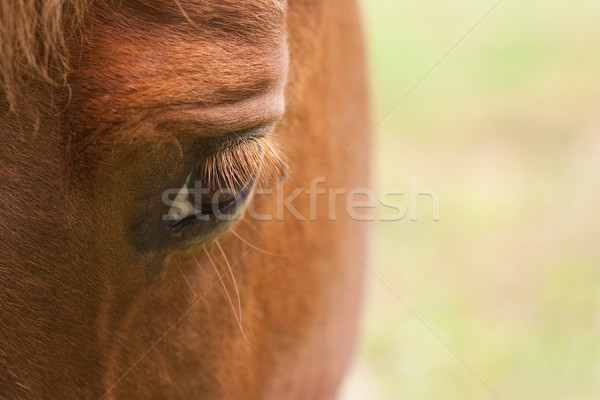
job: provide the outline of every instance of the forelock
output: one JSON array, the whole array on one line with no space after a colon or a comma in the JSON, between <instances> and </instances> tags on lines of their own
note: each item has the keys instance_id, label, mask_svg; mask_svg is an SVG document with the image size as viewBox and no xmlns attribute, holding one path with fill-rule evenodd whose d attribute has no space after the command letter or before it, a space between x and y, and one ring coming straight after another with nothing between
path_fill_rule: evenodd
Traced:
<instances>
[{"instance_id":1,"label":"forelock","mask_svg":"<svg viewBox=\"0 0 600 400\"><path fill-rule=\"evenodd\" d=\"M20 99L24 95L23 90L30 82L43 82L53 84L60 84L65 82L69 67L68 54L67 35L77 28L82 20L84 13L90 0L0 0L0 92L4 94L5 100L13 107Z\"/></svg>"}]
</instances>

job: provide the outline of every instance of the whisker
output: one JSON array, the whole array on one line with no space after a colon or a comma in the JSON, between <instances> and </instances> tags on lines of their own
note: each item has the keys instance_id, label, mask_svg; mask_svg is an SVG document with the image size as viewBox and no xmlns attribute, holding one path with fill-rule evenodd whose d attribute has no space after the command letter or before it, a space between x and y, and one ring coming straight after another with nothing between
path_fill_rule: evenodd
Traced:
<instances>
[{"instance_id":1,"label":"whisker","mask_svg":"<svg viewBox=\"0 0 600 400\"><path fill-rule=\"evenodd\" d=\"M183 146L181 142L177 136L172 133L167 133L167 138L171 140L175 145L177 148L179 158L183 160L184 156Z\"/></svg>"},{"instance_id":2,"label":"whisker","mask_svg":"<svg viewBox=\"0 0 600 400\"><path fill-rule=\"evenodd\" d=\"M317 248L300 253L290 254L276 253L263 249L252 244L237 233L232 229L229 231L237 238L241 241L246 244L254 247L254 249L264 254L279 257L297 257L306 255L314 252L320 250Z\"/></svg>"},{"instance_id":3,"label":"whisker","mask_svg":"<svg viewBox=\"0 0 600 400\"><path fill-rule=\"evenodd\" d=\"M265 239L263 233L247 219L245 218L241 218L240 221L246 223L246 224L257 236L259 238L262 240L264 240Z\"/></svg>"},{"instance_id":4,"label":"whisker","mask_svg":"<svg viewBox=\"0 0 600 400\"><path fill-rule=\"evenodd\" d=\"M204 280L207 281L207 277L206 274L199 261L193 253L192 252L192 256L196 262L196 265L197 267L200 271Z\"/></svg>"},{"instance_id":5,"label":"whisker","mask_svg":"<svg viewBox=\"0 0 600 400\"><path fill-rule=\"evenodd\" d=\"M238 302L239 319L241 326L242 324L242 311L240 295L237 283L230 264L229 261L218 240L215 240L215 242L220 251L224 258L231 276L234 286L235 289Z\"/></svg>"},{"instance_id":6,"label":"whisker","mask_svg":"<svg viewBox=\"0 0 600 400\"><path fill-rule=\"evenodd\" d=\"M205 246L204 250L217 275L222 286L224 290L233 312L236 321L245 340L249 343L250 342L245 333L238 317L236 313L235 308L232 301L228 291L222 277L219 272L216 266Z\"/></svg>"},{"instance_id":7,"label":"whisker","mask_svg":"<svg viewBox=\"0 0 600 400\"><path fill-rule=\"evenodd\" d=\"M15 381L15 384L29 391L30 391L32 390L28 387L20 383Z\"/></svg>"},{"instance_id":8,"label":"whisker","mask_svg":"<svg viewBox=\"0 0 600 400\"><path fill-rule=\"evenodd\" d=\"M179 270L184 279L191 291L194 295L194 297L198 298L198 296L190 284L188 280L182 270L180 266L177 263L177 267Z\"/></svg>"},{"instance_id":9,"label":"whisker","mask_svg":"<svg viewBox=\"0 0 600 400\"><path fill-rule=\"evenodd\" d=\"M181 4L179 0L175 0L175 2L179 9L181 13L184 17L193 27L197 27L197 25L189 16Z\"/></svg>"}]
</instances>

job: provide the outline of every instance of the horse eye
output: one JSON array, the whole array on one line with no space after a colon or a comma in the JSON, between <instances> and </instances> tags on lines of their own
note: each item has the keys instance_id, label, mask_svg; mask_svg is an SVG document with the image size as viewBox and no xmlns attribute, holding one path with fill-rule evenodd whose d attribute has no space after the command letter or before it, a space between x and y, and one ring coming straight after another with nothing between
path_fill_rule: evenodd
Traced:
<instances>
[{"instance_id":1,"label":"horse eye","mask_svg":"<svg viewBox=\"0 0 600 400\"><path fill-rule=\"evenodd\" d=\"M132 218L131 228L131 241L134 249L139 255L164 249L186 249L211 240L226 232L237 219L241 218L247 202L257 184L268 185L285 174L285 164L275 146L259 131L257 134L246 134L234 133L225 138L200 140L186 145L183 157L168 165L152 164L160 174L139 197L148 200Z\"/></svg>"},{"instance_id":2,"label":"horse eye","mask_svg":"<svg viewBox=\"0 0 600 400\"><path fill-rule=\"evenodd\" d=\"M229 221L236 218L236 214L254 185L254 176L232 180L222 176L208 176L200 171L195 170L189 173L184 183L175 196L165 218L167 225L173 229L185 224L202 221L206 221L212 218L223 219Z\"/></svg>"}]
</instances>

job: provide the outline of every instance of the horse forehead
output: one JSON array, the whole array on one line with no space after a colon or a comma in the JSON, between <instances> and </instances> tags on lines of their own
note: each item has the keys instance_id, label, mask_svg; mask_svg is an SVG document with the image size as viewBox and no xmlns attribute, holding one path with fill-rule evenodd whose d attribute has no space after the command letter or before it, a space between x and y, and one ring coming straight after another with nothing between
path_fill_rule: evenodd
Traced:
<instances>
[{"instance_id":1,"label":"horse forehead","mask_svg":"<svg viewBox=\"0 0 600 400\"><path fill-rule=\"evenodd\" d=\"M169 1L130 0L108 14L96 35L90 36L90 46L83 56L78 58L78 70L73 79L79 94L76 99L85 110L95 114L109 115L116 111L115 118L119 118L119 110L144 109L157 107L169 103L201 103L205 105L228 103L245 97L271 93L271 101L280 101L272 96L280 94L286 80L288 64L288 56L284 28L284 12L275 0L247 1Z\"/></svg>"},{"instance_id":2,"label":"horse forehead","mask_svg":"<svg viewBox=\"0 0 600 400\"><path fill-rule=\"evenodd\" d=\"M207 30L215 29L225 32L234 32L251 37L256 34L264 33L282 26L286 5L285 0L248 0L244 1L234 0L129 0L125 5L130 11L147 20L165 24L177 24L185 22Z\"/></svg>"}]
</instances>

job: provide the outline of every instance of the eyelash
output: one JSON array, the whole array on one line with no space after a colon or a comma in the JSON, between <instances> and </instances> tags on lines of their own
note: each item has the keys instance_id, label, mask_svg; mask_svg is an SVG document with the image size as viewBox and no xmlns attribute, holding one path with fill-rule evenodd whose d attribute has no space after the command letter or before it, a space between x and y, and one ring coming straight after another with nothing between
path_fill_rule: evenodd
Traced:
<instances>
[{"instance_id":1,"label":"eyelash","mask_svg":"<svg viewBox=\"0 0 600 400\"><path fill-rule=\"evenodd\" d=\"M269 186L274 180L285 176L286 165L280 152L269 137L251 137L241 139L232 144L220 149L201 162L195 169L197 176L201 176L209 187L216 190L224 188L241 189L252 179L256 179L259 186Z\"/></svg>"}]
</instances>

